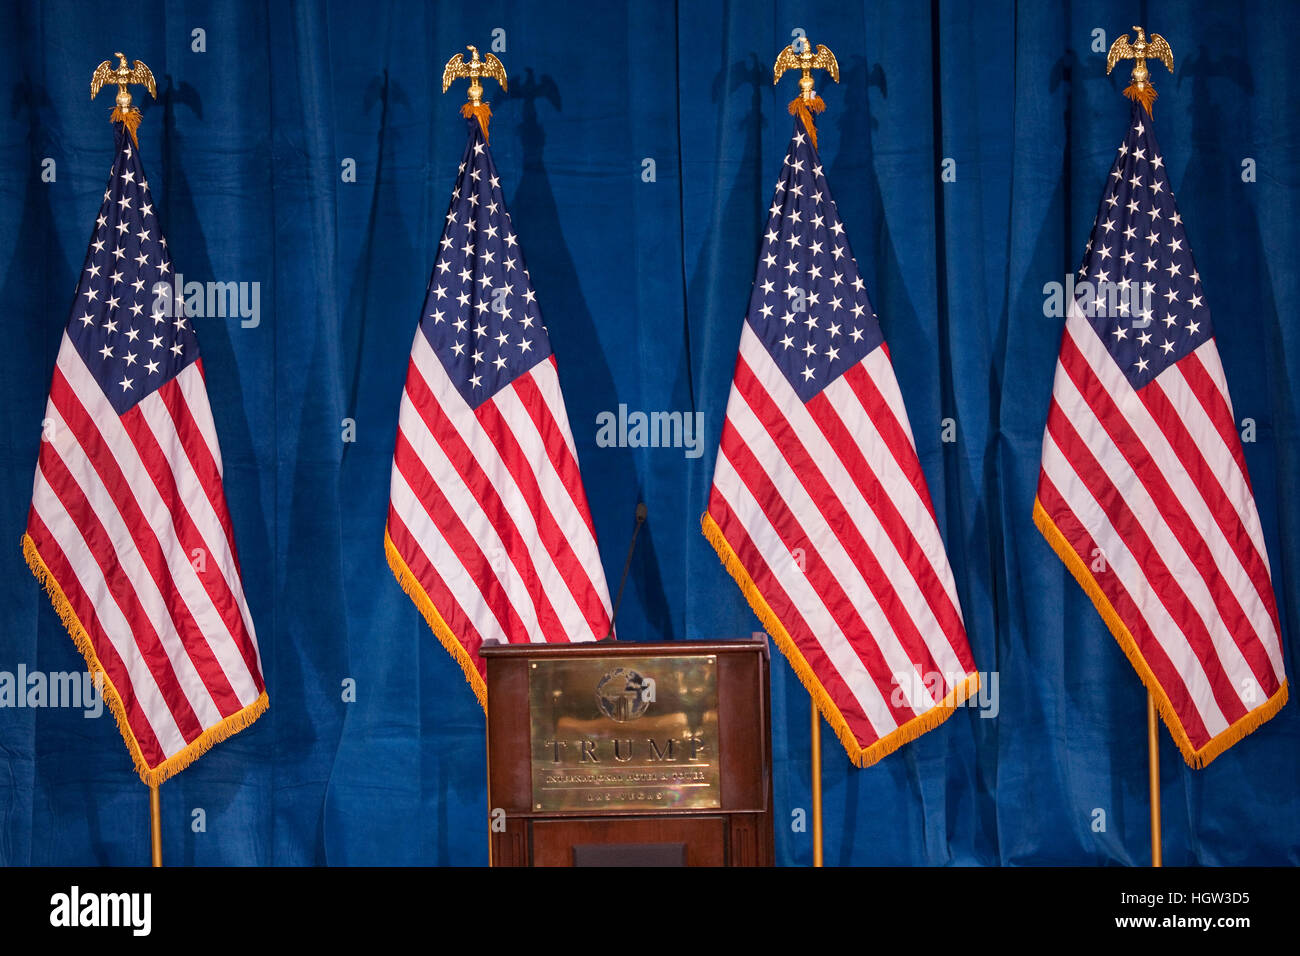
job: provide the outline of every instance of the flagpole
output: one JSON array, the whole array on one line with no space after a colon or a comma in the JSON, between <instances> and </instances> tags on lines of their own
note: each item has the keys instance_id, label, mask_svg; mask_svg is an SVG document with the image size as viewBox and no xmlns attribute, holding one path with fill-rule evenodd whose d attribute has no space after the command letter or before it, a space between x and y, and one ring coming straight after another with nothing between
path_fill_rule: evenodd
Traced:
<instances>
[{"instance_id":1,"label":"flagpole","mask_svg":"<svg viewBox=\"0 0 1300 956\"><path fill-rule=\"evenodd\" d=\"M151 864L155 868L162 866L162 850L160 798L158 785L154 784L149 786L150 799Z\"/></svg>"},{"instance_id":2,"label":"flagpole","mask_svg":"<svg viewBox=\"0 0 1300 956\"><path fill-rule=\"evenodd\" d=\"M455 54L446 63L443 74L442 93L446 94L455 80L467 78L469 82L467 102L461 107L461 115L467 119L476 118L485 140L489 137L488 131L491 115L490 104L482 99L484 91L481 79L485 77L496 80L504 92L507 87L507 75L503 65L495 55L489 52L481 60L479 51L474 45L465 45L471 55L470 61L466 62L462 53ZM490 741L485 723L485 751L486 789L489 802L488 833L488 868L494 867L493 808L491 804L491 772ZM638 507L638 531L643 518L644 504ZM479 178L476 171L473 177ZM610 632L612 636L612 617Z\"/></svg>"},{"instance_id":3,"label":"flagpole","mask_svg":"<svg viewBox=\"0 0 1300 956\"><path fill-rule=\"evenodd\" d=\"M1149 766L1150 812L1152 867L1157 868L1162 867L1161 810L1160 799L1160 781L1157 714L1153 695L1148 692L1147 711Z\"/></svg>"},{"instance_id":4,"label":"flagpole","mask_svg":"<svg viewBox=\"0 0 1300 956\"><path fill-rule=\"evenodd\" d=\"M818 45L815 49L806 36L795 40L778 54L773 69L773 84L778 83L782 75L790 69L798 69L801 74L799 82L800 93L789 103L789 112L799 118L813 146L818 143L813 114L825 111L825 103L816 93L812 73L814 69L825 70L834 82L839 83L839 67L833 53L824 45ZM813 867L823 867L822 785L821 776L821 717L815 702L811 701L811 758Z\"/></svg>"},{"instance_id":5,"label":"flagpole","mask_svg":"<svg viewBox=\"0 0 1300 956\"><path fill-rule=\"evenodd\" d=\"M814 700L811 704L811 756L812 802L813 866L818 868L823 867L822 785L821 774L821 717Z\"/></svg>"},{"instance_id":6,"label":"flagpole","mask_svg":"<svg viewBox=\"0 0 1300 956\"><path fill-rule=\"evenodd\" d=\"M1136 41L1130 44L1128 32L1122 33L1111 45L1107 57L1106 75L1110 75L1113 69L1121 60L1130 59L1134 61L1129 84L1122 94L1136 103L1141 103L1149 117L1157 95L1146 63L1149 58L1161 63L1172 73L1174 68L1172 51L1164 37L1152 32L1149 42L1143 28L1135 25ZM1160 789L1157 712L1153 695L1149 691L1147 705L1150 822L1152 867L1162 867Z\"/></svg>"}]
</instances>

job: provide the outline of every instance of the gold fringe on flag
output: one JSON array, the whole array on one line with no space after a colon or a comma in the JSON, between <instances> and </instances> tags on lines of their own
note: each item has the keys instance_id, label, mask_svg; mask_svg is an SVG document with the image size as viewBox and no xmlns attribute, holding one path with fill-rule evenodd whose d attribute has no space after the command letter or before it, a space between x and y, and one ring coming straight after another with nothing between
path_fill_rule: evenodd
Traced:
<instances>
[{"instance_id":1,"label":"gold fringe on flag","mask_svg":"<svg viewBox=\"0 0 1300 956\"><path fill-rule=\"evenodd\" d=\"M1033 514L1036 526L1089 597L1151 696L1161 717L1187 764L1197 769L1207 766L1219 755L1275 715L1287 703L1289 682L1284 680L1278 690L1262 705L1244 715L1197 750L1192 744L1163 688L1148 665L1131 633L1111 604L1085 561L1073 548L1036 497Z\"/></svg>"},{"instance_id":2,"label":"gold fringe on flag","mask_svg":"<svg viewBox=\"0 0 1300 956\"><path fill-rule=\"evenodd\" d=\"M435 635L460 666L480 705L486 713L486 685L472 658L451 630L414 574L404 560L385 527L384 545L388 564L403 591L408 595L419 610Z\"/></svg>"},{"instance_id":3,"label":"gold fringe on flag","mask_svg":"<svg viewBox=\"0 0 1300 956\"><path fill-rule=\"evenodd\" d=\"M136 771L144 783L152 787L157 786L185 768L217 743L233 735L251 724L267 710L270 701L265 691L253 702L209 728L182 750L153 768L148 766L138 742L129 724L122 699L100 662L90 638L57 580L44 561L30 535L24 533L22 540L23 553L32 572L45 589L55 610L84 659L93 678L100 683L102 695L108 704L133 761Z\"/></svg>"},{"instance_id":4,"label":"gold fringe on flag","mask_svg":"<svg viewBox=\"0 0 1300 956\"><path fill-rule=\"evenodd\" d=\"M124 110L116 107L111 111L110 122L121 122L129 133L134 144L138 150L137 130L142 120L142 115L139 109L135 107Z\"/></svg>"},{"instance_id":5,"label":"gold fringe on flag","mask_svg":"<svg viewBox=\"0 0 1300 956\"><path fill-rule=\"evenodd\" d=\"M1123 95L1133 101L1142 104L1149 116L1152 116L1151 108L1158 95L1153 85L1147 83L1140 87L1136 84L1131 84L1123 90Z\"/></svg>"},{"instance_id":6,"label":"gold fringe on flag","mask_svg":"<svg viewBox=\"0 0 1300 956\"><path fill-rule=\"evenodd\" d=\"M486 141L490 143L489 128L491 113L490 105L484 101L477 103L466 102L461 108L461 115L468 119L474 117L478 119Z\"/></svg>"},{"instance_id":7,"label":"gold fringe on flag","mask_svg":"<svg viewBox=\"0 0 1300 956\"><path fill-rule=\"evenodd\" d=\"M865 748L861 747L843 716L779 619L770 607L711 515L705 512L701 520L703 534L714 548L724 566L739 586L751 607L788 661L820 712L830 725L854 764L862 768L869 767L897 749L947 720L957 708L979 689L979 672L972 672L937 705L902 725L889 734Z\"/></svg>"},{"instance_id":8,"label":"gold fringe on flag","mask_svg":"<svg viewBox=\"0 0 1300 956\"><path fill-rule=\"evenodd\" d=\"M818 144L816 130L812 113L822 113L826 108L826 104L819 95L814 95L810 98L806 98L801 94L789 103L788 111L791 115L800 117L815 149Z\"/></svg>"}]
</instances>

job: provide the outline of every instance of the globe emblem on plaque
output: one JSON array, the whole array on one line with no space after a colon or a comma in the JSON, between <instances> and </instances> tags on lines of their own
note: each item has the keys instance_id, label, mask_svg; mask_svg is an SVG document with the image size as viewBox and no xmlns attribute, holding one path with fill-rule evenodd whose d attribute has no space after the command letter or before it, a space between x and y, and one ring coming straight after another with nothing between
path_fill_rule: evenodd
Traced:
<instances>
[{"instance_id":1,"label":"globe emblem on plaque","mask_svg":"<svg viewBox=\"0 0 1300 956\"><path fill-rule=\"evenodd\" d=\"M628 668L618 667L605 674L596 686L595 695L601 711L608 717L618 722L627 722L641 717L654 699L655 681Z\"/></svg>"}]
</instances>

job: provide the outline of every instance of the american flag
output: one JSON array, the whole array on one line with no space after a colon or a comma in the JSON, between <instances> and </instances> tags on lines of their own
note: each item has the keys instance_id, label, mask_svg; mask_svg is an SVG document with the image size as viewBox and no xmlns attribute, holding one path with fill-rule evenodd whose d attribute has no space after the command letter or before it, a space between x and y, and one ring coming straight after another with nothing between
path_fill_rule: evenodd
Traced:
<instances>
[{"instance_id":1,"label":"american flag","mask_svg":"<svg viewBox=\"0 0 1300 956\"><path fill-rule=\"evenodd\" d=\"M1043 446L1035 522L1091 598L1141 677L1189 765L1200 768L1276 712L1287 698L1277 610L1265 545L1207 304L1148 113L1135 103L1128 131L1112 167L1078 277L1085 285L1069 304Z\"/></svg>"},{"instance_id":2,"label":"american flag","mask_svg":"<svg viewBox=\"0 0 1300 956\"><path fill-rule=\"evenodd\" d=\"M551 347L482 127L473 117L412 350L399 416L385 543L390 567L443 644L459 663L480 702L487 706L483 662L478 652L483 643L567 642L603 639L610 627L610 601Z\"/></svg>"},{"instance_id":3,"label":"american flag","mask_svg":"<svg viewBox=\"0 0 1300 956\"><path fill-rule=\"evenodd\" d=\"M266 709L267 699L255 633L243 589L222 482L222 462L192 322L168 290L173 268L134 140L118 122L115 157L53 373L24 544L26 557L91 669L104 674L104 691L142 780L155 785L185 767L216 742L242 729Z\"/></svg>"},{"instance_id":4,"label":"american flag","mask_svg":"<svg viewBox=\"0 0 1300 956\"><path fill-rule=\"evenodd\" d=\"M818 158L802 121L798 119L775 193L739 349L704 530L857 765L868 766L943 720L979 686L955 587L888 351Z\"/></svg>"}]
</instances>

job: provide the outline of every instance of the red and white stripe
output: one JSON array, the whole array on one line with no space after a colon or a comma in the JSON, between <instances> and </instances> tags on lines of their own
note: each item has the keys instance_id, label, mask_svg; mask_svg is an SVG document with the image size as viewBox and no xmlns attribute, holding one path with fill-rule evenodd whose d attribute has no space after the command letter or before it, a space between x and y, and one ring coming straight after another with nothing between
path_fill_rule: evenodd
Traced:
<instances>
[{"instance_id":1,"label":"red and white stripe","mask_svg":"<svg viewBox=\"0 0 1300 956\"><path fill-rule=\"evenodd\" d=\"M1193 755L1270 703L1285 682L1277 612L1266 549L1216 344L1212 338L1135 392L1087 321L1073 304L1065 328L1044 441L1038 503L1085 567L1104 559L1105 569L1091 574L1168 701L1177 725L1170 729Z\"/></svg>"},{"instance_id":2,"label":"red and white stripe","mask_svg":"<svg viewBox=\"0 0 1300 956\"><path fill-rule=\"evenodd\" d=\"M867 766L916 734L917 722L946 701L950 705L973 690L975 671L953 578L886 347L879 347L804 405L747 322L744 327L707 513L823 689L832 711L827 718L857 741L856 761Z\"/></svg>"},{"instance_id":3,"label":"red and white stripe","mask_svg":"<svg viewBox=\"0 0 1300 956\"><path fill-rule=\"evenodd\" d=\"M478 651L484 642L501 643L590 641L604 637L610 626L610 601L553 356L519 377L475 410L455 387L422 331L416 331L401 405L392 473L388 534L399 556L482 678L484 667ZM483 686L470 679L482 700Z\"/></svg>"},{"instance_id":4,"label":"red and white stripe","mask_svg":"<svg viewBox=\"0 0 1300 956\"><path fill-rule=\"evenodd\" d=\"M139 758L152 773L185 753L204 733L258 702L265 689L254 628L243 591L223 489L221 458L199 361L119 417L65 334L54 371L26 532L78 619L121 702Z\"/></svg>"}]
</instances>

